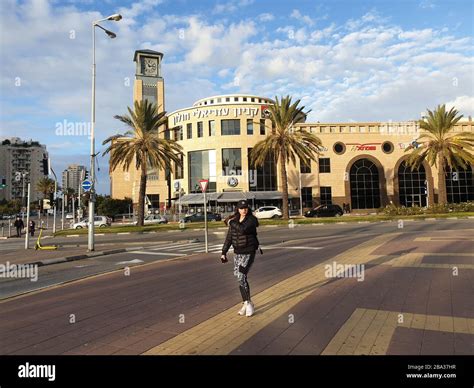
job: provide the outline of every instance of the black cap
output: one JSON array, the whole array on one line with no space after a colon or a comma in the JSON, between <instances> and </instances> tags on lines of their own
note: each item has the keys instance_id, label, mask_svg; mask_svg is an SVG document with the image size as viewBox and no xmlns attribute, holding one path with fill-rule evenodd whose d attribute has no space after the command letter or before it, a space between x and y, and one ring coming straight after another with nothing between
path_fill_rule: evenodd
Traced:
<instances>
[{"instance_id":1,"label":"black cap","mask_svg":"<svg viewBox=\"0 0 474 388\"><path fill-rule=\"evenodd\" d=\"M248 202L247 200L240 200L237 204L237 208L240 209L247 208L249 207Z\"/></svg>"}]
</instances>

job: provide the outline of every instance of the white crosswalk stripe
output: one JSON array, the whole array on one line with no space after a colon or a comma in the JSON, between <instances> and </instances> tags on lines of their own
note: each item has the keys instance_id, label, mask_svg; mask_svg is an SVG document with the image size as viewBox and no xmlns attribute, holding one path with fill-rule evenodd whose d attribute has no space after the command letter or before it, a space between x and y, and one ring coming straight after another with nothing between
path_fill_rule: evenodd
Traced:
<instances>
[{"instance_id":1,"label":"white crosswalk stripe","mask_svg":"<svg viewBox=\"0 0 474 388\"><path fill-rule=\"evenodd\" d=\"M133 251L130 253L135 253L149 255L158 255L167 256L165 255L174 256L180 256L189 255L195 253L205 253L205 242L199 242L197 243L184 243L180 244L172 243L166 243L159 245L154 245L141 250ZM319 250L325 247L315 247L293 246L270 245L268 246L261 246L262 250L270 249L270 250L274 249L305 250ZM219 243L220 244L208 244L208 253L216 254L221 252L223 244ZM233 254L233 248L231 247L228 252Z\"/></svg>"}]
</instances>

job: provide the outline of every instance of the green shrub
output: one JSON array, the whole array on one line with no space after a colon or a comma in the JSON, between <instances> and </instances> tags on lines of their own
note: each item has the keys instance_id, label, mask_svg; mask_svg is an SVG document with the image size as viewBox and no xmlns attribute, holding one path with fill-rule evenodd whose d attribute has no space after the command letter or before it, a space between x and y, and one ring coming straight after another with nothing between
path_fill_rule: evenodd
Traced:
<instances>
[{"instance_id":1,"label":"green shrub","mask_svg":"<svg viewBox=\"0 0 474 388\"><path fill-rule=\"evenodd\" d=\"M474 212L474 204L473 200L468 202L447 204L445 205L435 204L427 208L417 207L419 206L409 207L397 206L392 203L383 208L379 208L377 211L378 214L383 214L392 216L399 215L404 215L408 216L412 215L433 214L438 214L454 212Z\"/></svg>"}]
</instances>

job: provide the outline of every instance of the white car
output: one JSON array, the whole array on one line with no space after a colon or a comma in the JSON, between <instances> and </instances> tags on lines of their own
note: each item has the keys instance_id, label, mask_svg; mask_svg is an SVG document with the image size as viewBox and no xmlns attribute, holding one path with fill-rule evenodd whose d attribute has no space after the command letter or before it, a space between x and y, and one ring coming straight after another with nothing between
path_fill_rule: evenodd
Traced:
<instances>
[{"instance_id":1,"label":"white car","mask_svg":"<svg viewBox=\"0 0 474 388\"><path fill-rule=\"evenodd\" d=\"M168 219L165 217L161 215L157 214L153 215L152 213L144 218L144 225L151 225L164 224L168 223ZM137 225L138 222L136 221L132 224Z\"/></svg>"},{"instance_id":2,"label":"white car","mask_svg":"<svg viewBox=\"0 0 474 388\"><path fill-rule=\"evenodd\" d=\"M95 216L94 219L94 226L97 227L104 227L111 226L111 221L108 217L104 216ZM86 218L77 223L71 223L70 229L77 229L88 228L88 218Z\"/></svg>"},{"instance_id":3,"label":"white car","mask_svg":"<svg viewBox=\"0 0 474 388\"><path fill-rule=\"evenodd\" d=\"M274 206L264 206L256 210L254 214L256 218L261 219L281 218L282 217L282 213L280 209Z\"/></svg>"},{"instance_id":4,"label":"white car","mask_svg":"<svg viewBox=\"0 0 474 388\"><path fill-rule=\"evenodd\" d=\"M73 219L74 217L72 213L67 213L65 217L67 219Z\"/></svg>"}]
</instances>

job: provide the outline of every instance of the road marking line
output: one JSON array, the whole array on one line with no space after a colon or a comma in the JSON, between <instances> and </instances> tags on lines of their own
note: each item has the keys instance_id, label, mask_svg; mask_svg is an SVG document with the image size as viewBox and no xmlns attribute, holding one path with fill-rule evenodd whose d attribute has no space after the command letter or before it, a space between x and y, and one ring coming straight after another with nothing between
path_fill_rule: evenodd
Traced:
<instances>
[{"instance_id":1,"label":"road marking line","mask_svg":"<svg viewBox=\"0 0 474 388\"><path fill-rule=\"evenodd\" d=\"M227 354L254 335L263 328L288 311L318 288L332 279L325 276L325 265L335 261L341 264L354 264L367 262L368 255L391 240L398 237L400 233L388 233L376 237L362 243L326 261L282 281L254 296L253 300L257 307L256 313L251 319L236 315L239 304L199 324L145 352L146 355L165 354Z\"/></svg>"},{"instance_id":2,"label":"road marking line","mask_svg":"<svg viewBox=\"0 0 474 388\"><path fill-rule=\"evenodd\" d=\"M159 255L174 256L185 256L185 254L181 254L162 252L156 252L138 251L131 251L127 253L131 253L138 254L155 255Z\"/></svg>"},{"instance_id":3,"label":"road marking line","mask_svg":"<svg viewBox=\"0 0 474 388\"><path fill-rule=\"evenodd\" d=\"M446 316L419 314L415 314L403 312L357 308L345 323L338 331L320 355L351 355L355 354L376 355L386 355L393 335L397 327L455 333L472 334L470 327L474 327L474 319L469 318ZM400 317L404 319L400 323Z\"/></svg>"},{"instance_id":4,"label":"road marking line","mask_svg":"<svg viewBox=\"0 0 474 388\"><path fill-rule=\"evenodd\" d=\"M293 246L262 246L262 250L265 249L294 249L313 250L317 250L325 248L323 247L311 247Z\"/></svg>"},{"instance_id":5,"label":"road marking line","mask_svg":"<svg viewBox=\"0 0 474 388\"><path fill-rule=\"evenodd\" d=\"M428 237L424 236L426 237L418 237L413 240L416 242L435 242L440 241L438 242L449 241L466 241L471 242L473 238L464 237L442 237L444 236L436 237Z\"/></svg>"}]
</instances>

